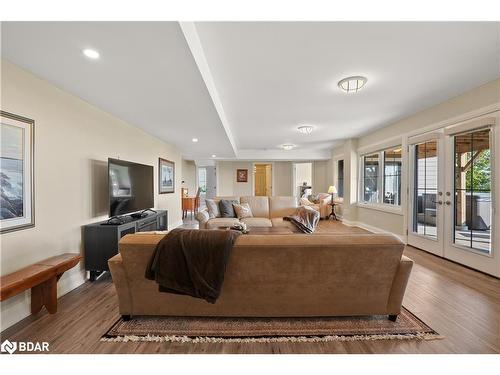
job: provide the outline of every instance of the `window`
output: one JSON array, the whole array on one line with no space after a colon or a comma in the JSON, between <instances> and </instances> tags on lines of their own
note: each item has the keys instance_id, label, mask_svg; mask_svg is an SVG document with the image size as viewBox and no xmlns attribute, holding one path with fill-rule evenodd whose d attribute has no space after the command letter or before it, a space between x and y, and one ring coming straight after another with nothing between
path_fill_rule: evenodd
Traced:
<instances>
[{"instance_id":1,"label":"window","mask_svg":"<svg viewBox=\"0 0 500 375\"><path fill-rule=\"evenodd\" d=\"M198 168L198 185L200 189L200 194L205 195L206 193L206 185L207 181L206 168Z\"/></svg>"},{"instance_id":2,"label":"window","mask_svg":"<svg viewBox=\"0 0 500 375\"><path fill-rule=\"evenodd\" d=\"M363 156L363 202L378 203L379 201L379 153L374 154Z\"/></svg>"},{"instance_id":3,"label":"window","mask_svg":"<svg viewBox=\"0 0 500 375\"><path fill-rule=\"evenodd\" d=\"M391 148L362 156L361 160L362 164L361 171L362 174L361 179L362 184L361 188L360 201L367 203L385 204L397 206L401 206L401 181L402 159L402 153L401 146Z\"/></svg>"},{"instance_id":4,"label":"window","mask_svg":"<svg viewBox=\"0 0 500 375\"><path fill-rule=\"evenodd\" d=\"M397 205L397 206L401 205L401 170L402 160L401 147L397 148L391 149L384 151L384 191L383 202L386 204Z\"/></svg>"},{"instance_id":5,"label":"window","mask_svg":"<svg viewBox=\"0 0 500 375\"><path fill-rule=\"evenodd\" d=\"M338 160L337 169L337 187L338 197L343 197L344 195L344 160Z\"/></svg>"}]
</instances>

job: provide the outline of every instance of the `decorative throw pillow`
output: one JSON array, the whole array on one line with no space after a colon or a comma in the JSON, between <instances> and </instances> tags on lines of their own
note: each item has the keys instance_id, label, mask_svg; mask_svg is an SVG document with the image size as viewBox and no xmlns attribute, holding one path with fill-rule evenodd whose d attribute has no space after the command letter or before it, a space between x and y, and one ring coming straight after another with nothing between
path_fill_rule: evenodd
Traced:
<instances>
[{"instance_id":1,"label":"decorative throw pillow","mask_svg":"<svg viewBox=\"0 0 500 375\"><path fill-rule=\"evenodd\" d=\"M236 215L238 219L245 218L253 217L253 215L250 207L248 203L244 203L240 204L233 203L233 207L235 211Z\"/></svg>"},{"instance_id":2,"label":"decorative throw pillow","mask_svg":"<svg viewBox=\"0 0 500 375\"><path fill-rule=\"evenodd\" d=\"M218 203L216 202L212 199L205 199L206 204L208 213L210 219L216 218L221 216Z\"/></svg>"},{"instance_id":3,"label":"decorative throw pillow","mask_svg":"<svg viewBox=\"0 0 500 375\"><path fill-rule=\"evenodd\" d=\"M226 218L235 218L235 212L233 207L233 203L239 204L240 203L236 200L229 200L221 199L219 202L219 209L221 217Z\"/></svg>"}]
</instances>

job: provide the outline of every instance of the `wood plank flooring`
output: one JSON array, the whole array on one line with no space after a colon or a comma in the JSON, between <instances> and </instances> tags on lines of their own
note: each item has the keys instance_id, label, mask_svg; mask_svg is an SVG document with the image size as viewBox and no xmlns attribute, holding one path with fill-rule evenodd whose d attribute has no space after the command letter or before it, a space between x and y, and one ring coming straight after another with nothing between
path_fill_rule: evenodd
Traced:
<instances>
[{"instance_id":1,"label":"wood plank flooring","mask_svg":"<svg viewBox=\"0 0 500 375\"><path fill-rule=\"evenodd\" d=\"M99 342L100 338L119 317L115 290L109 277L92 283L88 282L59 299L58 313L53 315L43 312L27 318L1 334L1 340L28 341L49 341L51 353L500 353L500 280L477 272L411 247L407 247L404 253L415 261L403 305L446 338L432 341L393 340L317 343L223 343L211 344L131 342L127 343L117 343ZM339 230L356 233L364 230L345 226L337 222L331 222L322 229Z\"/></svg>"}]
</instances>

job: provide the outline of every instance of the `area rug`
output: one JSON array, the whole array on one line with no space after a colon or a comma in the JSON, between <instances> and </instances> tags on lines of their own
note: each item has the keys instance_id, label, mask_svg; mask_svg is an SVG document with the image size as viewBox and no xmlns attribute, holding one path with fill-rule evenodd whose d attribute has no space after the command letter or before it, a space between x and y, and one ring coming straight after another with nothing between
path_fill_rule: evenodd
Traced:
<instances>
[{"instance_id":1,"label":"area rug","mask_svg":"<svg viewBox=\"0 0 500 375\"><path fill-rule=\"evenodd\" d=\"M349 317L278 318L231 318L136 316L127 322L120 318L101 339L101 341L120 342L136 341L209 343L228 342L315 342L369 340L405 340L409 339L428 340L442 338L438 333L424 323L404 307L396 322L389 321L387 316Z\"/></svg>"}]
</instances>

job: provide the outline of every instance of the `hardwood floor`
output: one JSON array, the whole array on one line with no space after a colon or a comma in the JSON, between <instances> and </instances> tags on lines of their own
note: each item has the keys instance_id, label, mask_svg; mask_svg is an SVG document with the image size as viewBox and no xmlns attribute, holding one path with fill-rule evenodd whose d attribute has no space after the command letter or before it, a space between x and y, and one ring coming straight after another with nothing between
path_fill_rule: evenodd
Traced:
<instances>
[{"instance_id":1,"label":"hardwood floor","mask_svg":"<svg viewBox=\"0 0 500 375\"><path fill-rule=\"evenodd\" d=\"M411 247L407 247L404 253L415 261L404 302L404 306L442 335L445 339L432 341L392 340L316 343L228 343L206 344L137 342L119 343L99 342L100 337L118 318L118 307L114 288L109 276L93 283L88 282L59 299L59 312L53 316L45 312L27 318L1 334L1 340L9 339L15 341L49 341L51 353L345 353L500 353L500 280L477 272ZM360 232L364 230L330 222L329 227L348 232Z\"/></svg>"}]
</instances>

